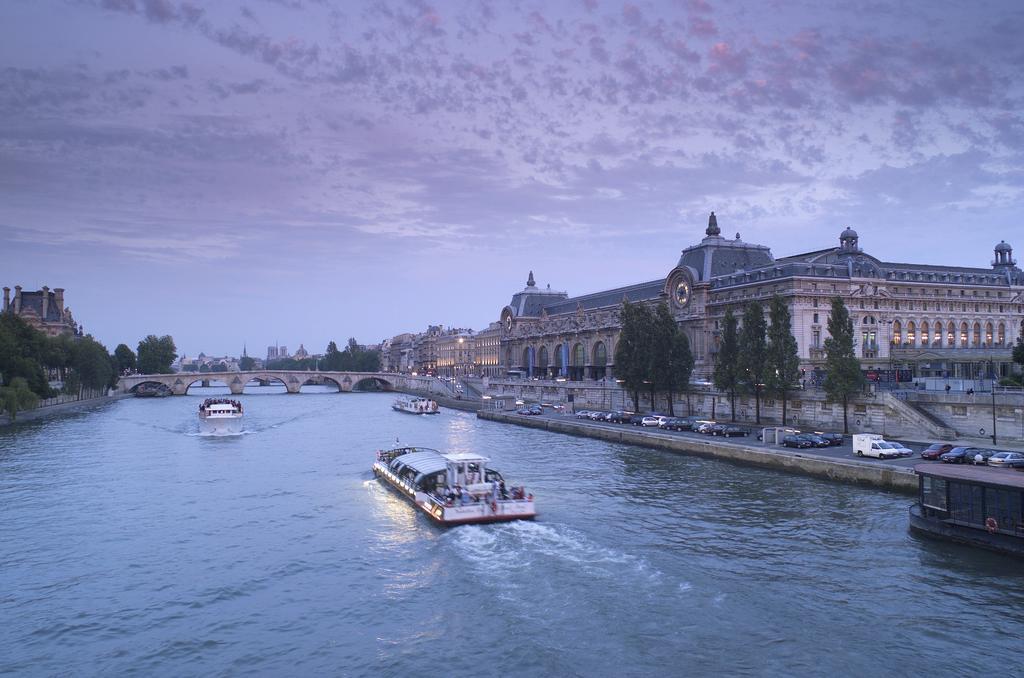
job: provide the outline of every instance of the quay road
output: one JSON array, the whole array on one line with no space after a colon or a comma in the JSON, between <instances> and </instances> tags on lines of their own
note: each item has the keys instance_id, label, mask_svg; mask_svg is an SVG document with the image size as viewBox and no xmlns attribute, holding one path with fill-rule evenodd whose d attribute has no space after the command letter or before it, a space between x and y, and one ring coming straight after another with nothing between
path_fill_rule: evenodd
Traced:
<instances>
[{"instance_id":1,"label":"quay road","mask_svg":"<svg viewBox=\"0 0 1024 678\"><path fill-rule=\"evenodd\" d=\"M482 410L477 413L480 418L557 432L658 449L676 453L709 457L822 478L833 481L872 485L885 489L914 494L918 491L918 478L912 467L921 462L920 453L930 442L900 440L915 453L912 457L884 460L867 457L856 457L851 448L851 436L846 436L842 446L798 449L769 444L757 440L754 428L750 436L733 438L664 430L576 418L572 413L545 413L541 415L524 415L516 413ZM943 441L952 443L985 447L980 441Z\"/></svg>"}]
</instances>

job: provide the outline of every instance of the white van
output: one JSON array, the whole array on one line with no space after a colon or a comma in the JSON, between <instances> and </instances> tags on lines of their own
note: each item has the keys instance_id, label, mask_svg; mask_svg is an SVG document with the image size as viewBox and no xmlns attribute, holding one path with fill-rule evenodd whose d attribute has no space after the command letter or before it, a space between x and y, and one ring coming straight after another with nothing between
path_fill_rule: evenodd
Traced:
<instances>
[{"instance_id":1,"label":"white van","mask_svg":"<svg viewBox=\"0 0 1024 678\"><path fill-rule=\"evenodd\" d=\"M882 435L876 434L853 434L853 450L855 455L860 457L865 456L880 458L895 458L900 456L898 452L885 442Z\"/></svg>"}]
</instances>

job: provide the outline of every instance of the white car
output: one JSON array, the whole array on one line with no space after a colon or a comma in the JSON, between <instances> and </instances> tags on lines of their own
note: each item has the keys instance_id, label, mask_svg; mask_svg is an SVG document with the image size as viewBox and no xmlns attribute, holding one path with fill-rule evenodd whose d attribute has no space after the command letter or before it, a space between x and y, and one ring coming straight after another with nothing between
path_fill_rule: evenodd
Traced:
<instances>
[{"instance_id":1,"label":"white car","mask_svg":"<svg viewBox=\"0 0 1024 678\"><path fill-rule=\"evenodd\" d=\"M667 419L667 417L659 415L654 416L645 416L642 420L641 425L645 427L660 427L661 423Z\"/></svg>"},{"instance_id":2,"label":"white car","mask_svg":"<svg viewBox=\"0 0 1024 678\"><path fill-rule=\"evenodd\" d=\"M884 441L893 447L900 457L909 457L913 456L913 451L909 448L905 446L900 443L893 441Z\"/></svg>"},{"instance_id":3,"label":"white car","mask_svg":"<svg viewBox=\"0 0 1024 678\"><path fill-rule=\"evenodd\" d=\"M988 465L1002 467L1024 467L1024 454L1017 452L997 452L990 457L987 461Z\"/></svg>"}]
</instances>

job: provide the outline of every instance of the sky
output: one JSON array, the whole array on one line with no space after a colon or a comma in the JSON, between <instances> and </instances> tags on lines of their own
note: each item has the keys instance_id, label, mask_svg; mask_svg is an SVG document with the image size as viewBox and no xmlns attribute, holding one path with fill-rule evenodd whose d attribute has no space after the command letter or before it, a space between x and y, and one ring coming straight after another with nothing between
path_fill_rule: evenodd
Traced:
<instances>
[{"instance_id":1,"label":"sky","mask_svg":"<svg viewBox=\"0 0 1024 678\"><path fill-rule=\"evenodd\" d=\"M151 334L172 334L181 354L264 356L271 343L322 351L329 340L371 343L432 324L484 329L534 271L538 283L576 295L664 277L683 249L700 241L712 209L724 235L770 246L775 257L833 246L846 225L858 230L861 248L883 260L988 267L994 245L1004 239L1024 251L1024 77L1024 5L1017 0L882 2L870 0L760 2L567 0L454 2L437 0L180 2L176 0L4 0L0 5L0 284L66 288L66 302L87 331L112 349Z\"/></svg>"}]
</instances>

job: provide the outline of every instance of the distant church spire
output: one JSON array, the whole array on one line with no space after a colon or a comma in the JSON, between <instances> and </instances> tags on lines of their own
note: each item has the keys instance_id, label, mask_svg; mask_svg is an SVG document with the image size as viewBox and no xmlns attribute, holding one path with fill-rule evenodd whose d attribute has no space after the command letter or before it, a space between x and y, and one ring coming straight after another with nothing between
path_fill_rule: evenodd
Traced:
<instances>
[{"instance_id":1,"label":"distant church spire","mask_svg":"<svg viewBox=\"0 0 1024 678\"><path fill-rule=\"evenodd\" d=\"M532 273L532 269L529 273L527 284L527 287L535 287L535 281L533 271Z\"/></svg>"},{"instance_id":2,"label":"distant church spire","mask_svg":"<svg viewBox=\"0 0 1024 678\"><path fill-rule=\"evenodd\" d=\"M242 357L247 357L246 343L243 343L243 350Z\"/></svg>"},{"instance_id":3,"label":"distant church spire","mask_svg":"<svg viewBox=\"0 0 1024 678\"><path fill-rule=\"evenodd\" d=\"M720 230L718 226L716 217L713 211L710 214L707 228L706 233L707 236L720 236Z\"/></svg>"}]
</instances>

